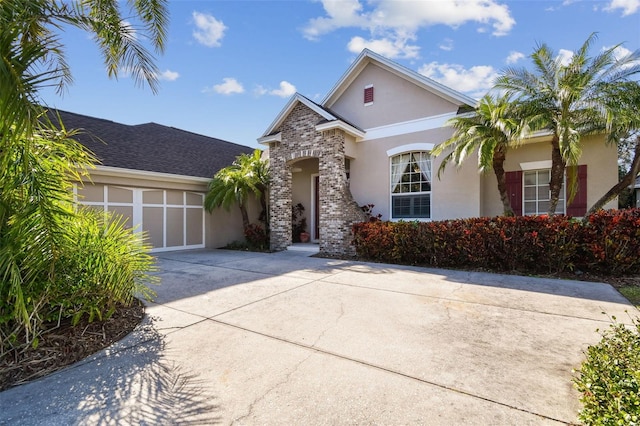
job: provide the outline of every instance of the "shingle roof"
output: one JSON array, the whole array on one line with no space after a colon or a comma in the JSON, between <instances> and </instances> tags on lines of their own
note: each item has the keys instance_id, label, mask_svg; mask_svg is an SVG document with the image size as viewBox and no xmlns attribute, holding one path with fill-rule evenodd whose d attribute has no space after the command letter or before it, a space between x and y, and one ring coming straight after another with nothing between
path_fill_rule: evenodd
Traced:
<instances>
[{"instance_id":1,"label":"shingle roof","mask_svg":"<svg viewBox=\"0 0 640 426\"><path fill-rule=\"evenodd\" d=\"M57 110L66 129L79 129L83 131L73 138L92 151L101 160L101 165L122 168L197 177L211 178L219 170L231 164L239 154L253 152L253 148L155 123L149 123L137 125L129 125L69 112Z\"/></svg>"}]
</instances>

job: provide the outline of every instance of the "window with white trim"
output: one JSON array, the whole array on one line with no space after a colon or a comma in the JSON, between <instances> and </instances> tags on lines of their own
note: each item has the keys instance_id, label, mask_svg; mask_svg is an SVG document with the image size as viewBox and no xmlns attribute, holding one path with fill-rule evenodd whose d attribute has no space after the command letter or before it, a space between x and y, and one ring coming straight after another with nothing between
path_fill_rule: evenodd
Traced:
<instances>
[{"instance_id":1,"label":"window with white trim","mask_svg":"<svg viewBox=\"0 0 640 426\"><path fill-rule=\"evenodd\" d=\"M528 170L523 172L523 199L524 203L523 210L523 215L539 215L548 213L551 195L550 188L551 169L542 169L540 170ZM564 181L559 196L559 200L556 209L556 213L561 214L565 214L566 210L565 201L565 188Z\"/></svg>"},{"instance_id":2,"label":"window with white trim","mask_svg":"<svg viewBox=\"0 0 640 426\"><path fill-rule=\"evenodd\" d=\"M431 169L432 161L429 152L422 151L404 153L391 157L390 187L391 197L391 219L431 219Z\"/></svg>"}]
</instances>

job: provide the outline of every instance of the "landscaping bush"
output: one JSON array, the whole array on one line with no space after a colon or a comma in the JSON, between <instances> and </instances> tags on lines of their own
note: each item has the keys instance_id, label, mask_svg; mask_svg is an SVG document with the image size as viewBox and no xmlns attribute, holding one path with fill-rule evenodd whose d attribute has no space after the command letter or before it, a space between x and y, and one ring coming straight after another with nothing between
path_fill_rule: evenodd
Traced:
<instances>
[{"instance_id":1,"label":"landscaping bush","mask_svg":"<svg viewBox=\"0 0 640 426\"><path fill-rule=\"evenodd\" d=\"M148 252L150 247L142 243L142 236L125 227L125 222L122 217L89 209L85 209L68 221L68 244L62 247L57 263L57 276L49 290L48 311L44 317L46 321L58 320L58 317L71 318L74 325L86 314L90 323L96 318L102 320L110 317L119 305L130 306L135 295L149 299L155 294L146 284L157 282L157 278L148 273L155 271L154 259Z\"/></svg>"},{"instance_id":2,"label":"landscaping bush","mask_svg":"<svg viewBox=\"0 0 640 426\"><path fill-rule=\"evenodd\" d=\"M441 267L482 269L500 272L518 271L522 273L549 274L575 271L617 274L638 274L640 270L640 209L600 212L582 221L559 215L551 217L538 216L481 218L426 222L385 222L377 221L354 224L354 242L358 256L364 259L382 262Z\"/></svg>"},{"instance_id":3,"label":"landscaping bush","mask_svg":"<svg viewBox=\"0 0 640 426\"><path fill-rule=\"evenodd\" d=\"M640 322L634 320L632 329L616 323L603 333L603 339L597 344L589 347L586 352L587 359L583 362L578 377L574 378L574 382L581 395L581 400L583 407L579 414L579 419L587 425L640 425Z\"/></svg>"},{"instance_id":4,"label":"landscaping bush","mask_svg":"<svg viewBox=\"0 0 640 426\"><path fill-rule=\"evenodd\" d=\"M256 250L263 251L267 250L269 246L269 238L267 233L261 225L257 224L251 224L244 229L244 233L248 248L252 250Z\"/></svg>"}]
</instances>

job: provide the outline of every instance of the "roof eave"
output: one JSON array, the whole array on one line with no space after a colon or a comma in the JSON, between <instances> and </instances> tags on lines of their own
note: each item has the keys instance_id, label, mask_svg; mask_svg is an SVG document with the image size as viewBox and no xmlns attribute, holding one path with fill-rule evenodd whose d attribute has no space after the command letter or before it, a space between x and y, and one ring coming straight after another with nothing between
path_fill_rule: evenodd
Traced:
<instances>
[{"instance_id":1,"label":"roof eave","mask_svg":"<svg viewBox=\"0 0 640 426\"><path fill-rule=\"evenodd\" d=\"M279 132L275 134L272 134L258 138L257 140L259 144L268 145L271 143L278 143L282 141L282 132Z\"/></svg>"},{"instance_id":2,"label":"roof eave","mask_svg":"<svg viewBox=\"0 0 640 426\"><path fill-rule=\"evenodd\" d=\"M335 121L330 121L319 124L315 126L316 131L324 131L336 129L339 129L352 136L358 141L364 138L367 133L350 125L341 120L333 120Z\"/></svg>"}]
</instances>

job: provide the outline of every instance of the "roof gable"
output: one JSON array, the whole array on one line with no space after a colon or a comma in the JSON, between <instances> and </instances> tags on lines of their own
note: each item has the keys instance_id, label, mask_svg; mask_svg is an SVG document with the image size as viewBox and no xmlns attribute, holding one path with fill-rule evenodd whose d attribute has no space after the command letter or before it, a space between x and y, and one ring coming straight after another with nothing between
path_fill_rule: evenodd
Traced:
<instances>
[{"instance_id":1,"label":"roof gable","mask_svg":"<svg viewBox=\"0 0 640 426\"><path fill-rule=\"evenodd\" d=\"M299 103L304 105L316 113L325 120L320 121L318 130L322 129L326 130L330 128L340 128L348 133L361 137L365 134L363 131L322 106L310 100L299 93L295 93L289 100L285 106L276 117L272 123L258 140L261 143L265 143L272 142L277 140L277 130L282 124L297 105Z\"/></svg>"},{"instance_id":2,"label":"roof gable","mask_svg":"<svg viewBox=\"0 0 640 426\"><path fill-rule=\"evenodd\" d=\"M367 49L364 49L326 96L320 104L325 108L331 108L350 85L365 68L368 64L374 63L385 70L413 83L420 87L449 101L455 104L460 105L474 106L478 101L444 85L392 61Z\"/></svg>"}]
</instances>

